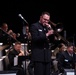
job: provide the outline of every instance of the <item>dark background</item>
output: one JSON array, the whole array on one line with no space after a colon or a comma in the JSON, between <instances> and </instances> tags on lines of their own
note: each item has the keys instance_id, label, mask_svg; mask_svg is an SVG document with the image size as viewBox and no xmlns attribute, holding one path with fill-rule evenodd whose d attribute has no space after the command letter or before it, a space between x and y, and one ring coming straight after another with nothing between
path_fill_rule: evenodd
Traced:
<instances>
[{"instance_id":1,"label":"dark background","mask_svg":"<svg viewBox=\"0 0 76 75\"><path fill-rule=\"evenodd\" d=\"M24 23L23 21L18 15L18 14L22 14L22 15L29 24L30 27L30 23L31 24L37 21L38 21L41 14L41 12L46 11L50 12L51 16L51 21L55 22L53 23L57 23L59 22L63 23L63 26L64 30L62 31L66 30L66 34L67 40L72 41L73 43L73 39L75 42L76 35L76 31L75 27L76 21L75 22L76 18L75 20L76 16L75 18L76 10L75 11L76 7L75 1L71 0L73 1L69 0L71 1L61 0L40 0L42 1L37 0L33 1L35 0L27 0L29 1L25 0L9 0L11 1L6 0L2 0L2 1L0 0L0 24L0 26L2 22L7 22L9 26L9 29L11 29L16 33L21 33L22 31L23 24L24 25L26 25L25 21ZM74 40L73 38L74 36Z\"/></svg>"}]
</instances>

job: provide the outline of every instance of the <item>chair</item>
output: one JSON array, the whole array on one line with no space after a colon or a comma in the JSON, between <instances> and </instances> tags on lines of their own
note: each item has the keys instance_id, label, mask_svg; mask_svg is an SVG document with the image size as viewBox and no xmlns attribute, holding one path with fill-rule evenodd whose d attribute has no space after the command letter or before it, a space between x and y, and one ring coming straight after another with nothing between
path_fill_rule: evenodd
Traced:
<instances>
[{"instance_id":1,"label":"chair","mask_svg":"<svg viewBox=\"0 0 76 75\"><path fill-rule=\"evenodd\" d=\"M0 71L3 71L3 59L0 59Z\"/></svg>"},{"instance_id":2,"label":"chair","mask_svg":"<svg viewBox=\"0 0 76 75\"><path fill-rule=\"evenodd\" d=\"M3 56L1 58L3 61L3 65L2 63L3 67L3 70L8 70L9 60L7 55Z\"/></svg>"}]
</instances>

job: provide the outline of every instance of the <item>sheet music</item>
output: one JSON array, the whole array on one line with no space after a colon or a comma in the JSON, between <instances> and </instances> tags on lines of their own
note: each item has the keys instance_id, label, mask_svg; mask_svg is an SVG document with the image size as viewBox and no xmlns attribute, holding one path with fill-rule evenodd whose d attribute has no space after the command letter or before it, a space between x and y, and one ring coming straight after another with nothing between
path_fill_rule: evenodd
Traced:
<instances>
[{"instance_id":1,"label":"sheet music","mask_svg":"<svg viewBox=\"0 0 76 75\"><path fill-rule=\"evenodd\" d=\"M18 65L18 56L17 56L15 57L14 58L14 66Z\"/></svg>"}]
</instances>

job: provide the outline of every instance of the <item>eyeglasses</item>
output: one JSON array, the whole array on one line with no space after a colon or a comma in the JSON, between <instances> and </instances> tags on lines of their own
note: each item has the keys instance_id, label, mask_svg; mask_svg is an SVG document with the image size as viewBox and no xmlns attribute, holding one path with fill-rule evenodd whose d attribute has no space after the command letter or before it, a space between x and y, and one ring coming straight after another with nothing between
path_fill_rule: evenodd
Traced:
<instances>
[{"instance_id":1,"label":"eyeglasses","mask_svg":"<svg viewBox=\"0 0 76 75\"><path fill-rule=\"evenodd\" d=\"M42 17L44 20L49 22L51 20L47 19L46 19Z\"/></svg>"}]
</instances>

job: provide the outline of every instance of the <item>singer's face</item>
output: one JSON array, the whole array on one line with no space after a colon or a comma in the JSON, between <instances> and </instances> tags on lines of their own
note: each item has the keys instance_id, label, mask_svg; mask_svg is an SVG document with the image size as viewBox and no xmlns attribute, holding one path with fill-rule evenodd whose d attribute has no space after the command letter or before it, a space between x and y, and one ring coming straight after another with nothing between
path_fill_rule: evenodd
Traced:
<instances>
[{"instance_id":1,"label":"singer's face","mask_svg":"<svg viewBox=\"0 0 76 75\"><path fill-rule=\"evenodd\" d=\"M46 14L42 15L40 18L40 22L44 25L45 25L49 22L50 18L50 16Z\"/></svg>"}]
</instances>

